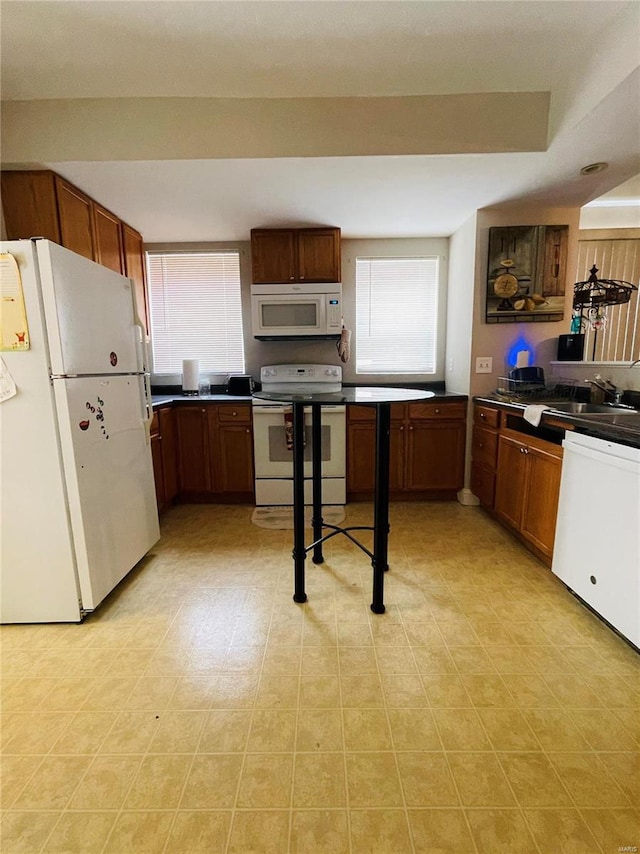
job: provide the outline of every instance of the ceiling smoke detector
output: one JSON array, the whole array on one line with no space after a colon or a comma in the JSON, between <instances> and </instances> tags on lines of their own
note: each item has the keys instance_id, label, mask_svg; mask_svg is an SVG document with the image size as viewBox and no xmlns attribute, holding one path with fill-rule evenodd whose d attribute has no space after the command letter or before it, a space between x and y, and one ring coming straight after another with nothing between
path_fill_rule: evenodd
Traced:
<instances>
[{"instance_id":1,"label":"ceiling smoke detector","mask_svg":"<svg viewBox=\"0 0 640 854\"><path fill-rule=\"evenodd\" d=\"M595 162L597 163L590 164L580 169L580 175L590 175L598 173L603 171L610 165L606 162Z\"/></svg>"}]
</instances>

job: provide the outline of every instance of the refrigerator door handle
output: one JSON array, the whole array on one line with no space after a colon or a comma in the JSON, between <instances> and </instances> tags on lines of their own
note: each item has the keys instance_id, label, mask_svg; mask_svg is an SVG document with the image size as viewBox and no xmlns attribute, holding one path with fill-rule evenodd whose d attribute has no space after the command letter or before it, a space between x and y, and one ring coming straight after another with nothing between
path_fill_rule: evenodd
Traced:
<instances>
[{"instance_id":1,"label":"refrigerator door handle","mask_svg":"<svg viewBox=\"0 0 640 854\"><path fill-rule=\"evenodd\" d=\"M137 312L137 309L134 308L134 325L139 328L140 336L139 342L142 361L140 370L145 373L150 373L151 369L149 355L149 350L147 342L147 331Z\"/></svg>"},{"instance_id":2,"label":"refrigerator door handle","mask_svg":"<svg viewBox=\"0 0 640 854\"><path fill-rule=\"evenodd\" d=\"M140 374L143 383L144 391L144 399L142 402L142 410L144 414L142 419L145 431L145 438L147 446L151 444L151 427L153 415L153 407L150 384L150 376L148 373Z\"/></svg>"}]
</instances>

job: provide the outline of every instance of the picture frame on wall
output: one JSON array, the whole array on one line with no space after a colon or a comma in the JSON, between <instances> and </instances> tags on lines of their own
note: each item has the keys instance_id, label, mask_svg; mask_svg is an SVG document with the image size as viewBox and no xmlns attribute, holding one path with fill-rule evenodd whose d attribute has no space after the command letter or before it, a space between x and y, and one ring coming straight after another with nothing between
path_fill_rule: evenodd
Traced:
<instances>
[{"instance_id":1,"label":"picture frame on wall","mask_svg":"<svg viewBox=\"0 0 640 854\"><path fill-rule=\"evenodd\" d=\"M539 225L535 226L518 226L494 227L489 229L486 305L485 319L487 323L499 323L560 321L564 318L568 236L569 225Z\"/></svg>"}]
</instances>

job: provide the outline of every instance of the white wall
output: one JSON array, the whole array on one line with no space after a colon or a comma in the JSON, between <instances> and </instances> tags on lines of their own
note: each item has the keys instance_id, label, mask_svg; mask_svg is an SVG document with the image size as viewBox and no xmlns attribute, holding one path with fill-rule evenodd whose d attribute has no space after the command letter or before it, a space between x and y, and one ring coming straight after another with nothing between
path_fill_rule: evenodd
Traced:
<instances>
[{"instance_id":1,"label":"white wall","mask_svg":"<svg viewBox=\"0 0 640 854\"><path fill-rule=\"evenodd\" d=\"M220 251L237 250L240 254L241 293L245 352L246 372L259 379L260 367L267 364L294 363L313 363L342 365L344 382L362 381L381 384L391 381L389 375L357 375L355 371L355 353L357 345L355 333L355 260L358 255L398 256L435 255L441 256L440 275L438 363L439 369L436 375L418 374L393 375L393 383L444 381L444 348L445 344L448 238L360 240L342 240L343 301L345 325L354 331L350 361L344 364L339 361L335 341L258 341L252 336L250 297L251 275L250 241L177 244L146 244L145 249L157 251ZM156 384L181 384L180 374L153 378ZM222 383L227 375L212 375L212 382Z\"/></svg>"},{"instance_id":2,"label":"white wall","mask_svg":"<svg viewBox=\"0 0 640 854\"><path fill-rule=\"evenodd\" d=\"M445 374L447 390L469 395L470 385L470 362L473 326L473 306L474 300L477 215L473 214L451 237L449 243L449 273L446 330Z\"/></svg>"},{"instance_id":3,"label":"white wall","mask_svg":"<svg viewBox=\"0 0 640 854\"><path fill-rule=\"evenodd\" d=\"M548 369L551 361L557 357L557 336L569 332L573 291L571 277L576 265L579 213L579 208L559 208L511 206L502 208L484 209L478 212L474 305L473 312L473 339L471 351L471 371L470 394L474 395L491 393L496 390L498 377L503 376L508 367L506 360L507 353L522 335L533 352L532 364ZM490 227L516 225L568 224L569 228L564 320L553 322L536 322L489 324L485 323L485 309L487 278L488 237ZM493 358L493 370L491 374L475 374L475 359L480 356L488 356Z\"/></svg>"}]
</instances>

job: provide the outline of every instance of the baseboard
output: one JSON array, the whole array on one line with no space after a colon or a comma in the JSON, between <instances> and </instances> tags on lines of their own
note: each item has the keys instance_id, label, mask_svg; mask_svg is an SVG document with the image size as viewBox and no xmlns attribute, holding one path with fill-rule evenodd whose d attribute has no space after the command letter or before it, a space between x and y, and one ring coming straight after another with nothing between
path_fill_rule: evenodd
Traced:
<instances>
[{"instance_id":1,"label":"baseboard","mask_svg":"<svg viewBox=\"0 0 640 854\"><path fill-rule=\"evenodd\" d=\"M476 495L468 488L462 488L457 494L457 499L459 503L465 506L478 506L480 502Z\"/></svg>"}]
</instances>

